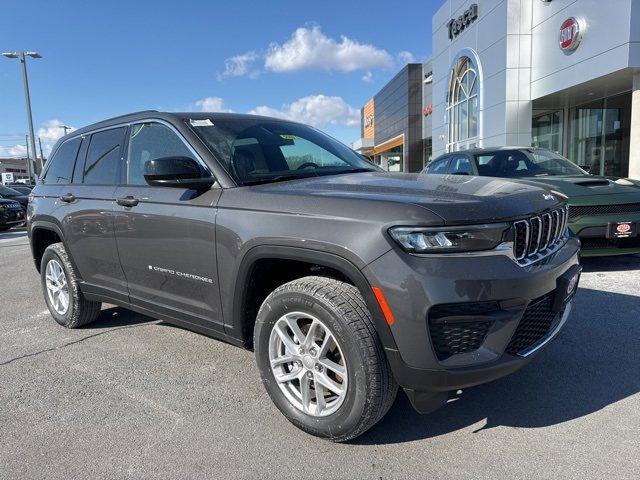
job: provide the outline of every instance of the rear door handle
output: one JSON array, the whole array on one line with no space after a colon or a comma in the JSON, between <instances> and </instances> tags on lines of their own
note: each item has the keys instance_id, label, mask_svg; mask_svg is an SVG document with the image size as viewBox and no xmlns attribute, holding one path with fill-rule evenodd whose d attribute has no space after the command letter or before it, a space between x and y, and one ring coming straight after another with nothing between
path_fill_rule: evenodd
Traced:
<instances>
[{"instance_id":1,"label":"rear door handle","mask_svg":"<svg viewBox=\"0 0 640 480\"><path fill-rule=\"evenodd\" d=\"M70 203L76 200L76 198L72 193L68 193L59 197L60 200L66 203Z\"/></svg>"},{"instance_id":2,"label":"rear door handle","mask_svg":"<svg viewBox=\"0 0 640 480\"><path fill-rule=\"evenodd\" d=\"M116 200L117 204L126 207L133 207L137 205L138 205L139 201L138 199L132 196L127 196L125 197L121 197Z\"/></svg>"}]
</instances>

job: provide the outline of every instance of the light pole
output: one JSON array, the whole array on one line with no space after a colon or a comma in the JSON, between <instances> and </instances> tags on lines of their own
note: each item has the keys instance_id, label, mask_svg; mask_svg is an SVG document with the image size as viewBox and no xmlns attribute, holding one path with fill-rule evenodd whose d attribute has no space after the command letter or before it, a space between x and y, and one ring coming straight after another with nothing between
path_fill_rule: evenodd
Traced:
<instances>
[{"instance_id":1,"label":"light pole","mask_svg":"<svg viewBox=\"0 0 640 480\"><path fill-rule=\"evenodd\" d=\"M58 127L64 129L64 135L66 136L68 131L68 129L69 131L72 127L65 125L58 125Z\"/></svg>"},{"instance_id":2,"label":"light pole","mask_svg":"<svg viewBox=\"0 0 640 480\"><path fill-rule=\"evenodd\" d=\"M37 52L30 51L26 52L6 52L1 55L11 59L19 59L21 63L26 107L27 113L31 151L37 164L37 158L35 144L35 139L32 116L30 94L29 90L26 63L26 56L28 56L35 59L42 58ZM39 165L39 170L43 169L41 164Z\"/></svg>"}]
</instances>

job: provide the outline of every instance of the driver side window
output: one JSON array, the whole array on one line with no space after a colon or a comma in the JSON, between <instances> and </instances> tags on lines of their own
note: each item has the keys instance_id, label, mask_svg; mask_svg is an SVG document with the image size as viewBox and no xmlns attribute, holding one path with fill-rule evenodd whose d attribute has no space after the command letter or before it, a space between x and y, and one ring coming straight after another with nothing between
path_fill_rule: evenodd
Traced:
<instances>
[{"instance_id":1,"label":"driver side window","mask_svg":"<svg viewBox=\"0 0 640 480\"><path fill-rule=\"evenodd\" d=\"M145 162L159 158L166 157L187 157L195 160L194 156L182 140L168 127L160 123L150 122L151 123L136 124L132 126L127 158L127 176L126 180L128 185L147 185L143 175Z\"/></svg>"}]
</instances>

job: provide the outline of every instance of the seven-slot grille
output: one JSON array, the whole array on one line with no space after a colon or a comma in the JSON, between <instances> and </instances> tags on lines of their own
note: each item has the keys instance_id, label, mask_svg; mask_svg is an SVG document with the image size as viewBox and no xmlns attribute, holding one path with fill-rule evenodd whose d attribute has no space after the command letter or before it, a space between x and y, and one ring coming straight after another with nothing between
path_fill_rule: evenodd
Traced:
<instances>
[{"instance_id":1,"label":"seven-slot grille","mask_svg":"<svg viewBox=\"0 0 640 480\"><path fill-rule=\"evenodd\" d=\"M563 207L546 213L526 219L514 222L514 255L518 261L522 261L527 260L539 254L544 254L544 251L553 246L562 238L566 230L568 218L568 207Z\"/></svg>"}]
</instances>

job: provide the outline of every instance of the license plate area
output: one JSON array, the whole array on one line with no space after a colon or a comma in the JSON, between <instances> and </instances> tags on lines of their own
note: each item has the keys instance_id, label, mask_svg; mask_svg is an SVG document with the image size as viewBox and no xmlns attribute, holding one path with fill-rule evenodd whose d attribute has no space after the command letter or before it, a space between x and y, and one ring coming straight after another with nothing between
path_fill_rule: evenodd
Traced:
<instances>
[{"instance_id":1,"label":"license plate area","mask_svg":"<svg viewBox=\"0 0 640 480\"><path fill-rule=\"evenodd\" d=\"M580 276L582 269L581 265L573 265L570 269L557 279L557 283L552 310L555 312L559 312L563 310L568 302L570 302L577 290Z\"/></svg>"},{"instance_id":2,"label":"license plate area","mask_svg":"<svg viewBox=\"0 0 640 480\"><path fill-rule=\"evenodd\" d=\"M609 222L607 232L607 238L613 239L620 238L628 238L637 236L638 230L638 224L628 221L624 221L622 222Z\"/></svg>"}]
</instances>

